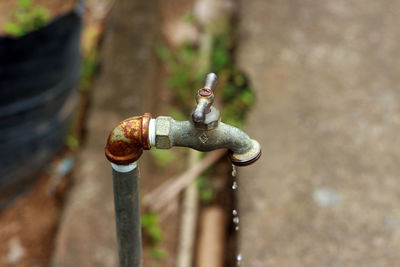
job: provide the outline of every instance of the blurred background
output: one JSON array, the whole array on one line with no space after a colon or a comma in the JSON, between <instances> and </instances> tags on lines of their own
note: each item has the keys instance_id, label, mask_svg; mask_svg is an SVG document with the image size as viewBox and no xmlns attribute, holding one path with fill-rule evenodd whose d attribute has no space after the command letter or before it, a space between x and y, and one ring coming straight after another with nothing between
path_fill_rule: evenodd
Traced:
<instances>
[{"instance_id":1,"label":"blurred background","mask_svg":"<svg viewBox=\"0 0 400 267\"><path fill-rule=\"evenodd\" d=\"M144 266L210 267L243 266L256 267L279 266L400 266L400 186L397 182L400 172L400 62L400 1L340 0L336 1L296 0L146 0L0 0L0 266L20 267L118 266L111 168L103 153L108 133L124 118L150 112L155 117L163 115L186 121L194 104L194 96L207 72L215 72L219 79L215 94L223 121L243 129L261 144L264 155L251 166L234 169L226 156L214 152L201 154L188 149L150 150L140 158L141 175L140 186L144 248ZM200 166L204 170L200 175L193 170Z\"/></svg>"}]
</instances>

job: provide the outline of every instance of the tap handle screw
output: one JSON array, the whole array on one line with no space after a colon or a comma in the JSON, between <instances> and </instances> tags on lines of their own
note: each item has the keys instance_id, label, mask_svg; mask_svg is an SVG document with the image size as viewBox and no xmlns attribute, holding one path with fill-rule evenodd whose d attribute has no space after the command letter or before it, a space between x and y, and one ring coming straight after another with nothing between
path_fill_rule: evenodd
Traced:
<instances>
[{"instance_id":1,"label":"tap handle screw","mask_svg":"<svg viewBox=\"0 0 400 267\"><path fill-rule=\"evenodd\" d=\"M210 73L206 75L204 83L204 87L197 92L196 99L197 105L192 115L192 118L194 122L204 122L206 114L210 112L210 108L213 104L214 98L213 90L216 84L217 80L217 75L214 73Z\"/></svg>"}]
</instances>

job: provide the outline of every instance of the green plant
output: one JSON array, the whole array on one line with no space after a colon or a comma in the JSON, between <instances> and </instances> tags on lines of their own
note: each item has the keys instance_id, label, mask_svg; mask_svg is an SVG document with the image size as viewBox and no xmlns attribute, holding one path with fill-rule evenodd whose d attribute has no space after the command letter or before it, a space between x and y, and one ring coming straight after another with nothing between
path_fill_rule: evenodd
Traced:
<instances>
[{"instance_id":1,"label":"green plant","mask_svg":"<svg viewBox=\"0 0 400 267\"><path fill-rule=\"evenodd\" d=\"M99 57L97 48L93 48L84 58L82 66L80 81L80 87L79 87L81 91L87 91L90 89L94 75L95 75L98 68L99 61Z\"/></svg>"},{"instance_id":2,"label":"green plant","mask_svg":"<svg viewBox=\"0 0 400 267\"><path fill-rule=\"evenodd\" d=\"M195 23L195 17L193 13L192 12L188 12L184 14L183 19L184 21L188 23L193 24Z\"/></svg>"},{"instance_id":3,"label":"green plant","mask_svg":"<svg viewBox=\"0 0 400 267\"><path fill-rule=\"evenodd\" d=\"M48 22L49 18L49 14L48 10L38 6L34 6L30 0L19 0L16 10L12 13L12 21L7 22L4 26L4 30L9 34L16 37L21 36L27 33L37 29L43 26Z\"/></svg>"},{"instance_id":4,"label":"green plant","mask_svg":"<svg viewBox=\"0 0 400 267\"><path fill-rule=\"evenodd\" d=\"M165 169L170 164L174 161L175 161L177 157L173 150L165 149L152 149L151 148L150 153L155 159L157 164L161 169Z\"/></svg>"},{"instance_id":5,"label":"green plant","mask_svg":"<svg viewBox=\"0 0 400 267\"><path fill-rule=\"evenodd\" d=\"M176 105L179 110L182 110L182 113L187 114L191 109L193 105L194 88L200 88L204 74L197 71L197 63L199 59L199 52L196 46L190 44L186 44L180 47L174 49L170 49L163 44L159 44L156 48L156 53L166 66L169 73L169 75L166 80L166 86L172 90L175 96L175 100L178 104Z\"/></svg>"},{"instance_id":6,"label":"green plant","mask_svg":"<svg viewBox=\"0 0 400 267\"><path fill-rule=\"evenodd\" d=\"M159 222L157 214L153 213L146 213L142 215L141 220L142 229L143 229L145 235L147 235L150 239L152 246L151 250L151 254L153 258L161 260L166 258L167 254L163 249L159 247L159 244L162 240L162 231Z\"/></svg>"},{"instance_id":7,"label":"green plant","mask_svg":"<svg viewBox=\"0 0 400 267\"><path fill-rule=\"evenodd\" d=\"M160 228L157 214L153 213L146 213L142 215L141 219L141 223L142 227L147 235L149 236L152 241L153 242L157 244L162 240L162 233L161 228Z\"/></svg>"},{"instance_id":8,"label":"green plant","mask_svg":"<svg viewBox=\"0 0 400 267\"><path fill-rule=\"evenodd\" d=\"M72 132L71 130L70 132L66 137L65 143L67 147L73 151L78 150L80 146L80 142L79 138L75 136Z\"/></svg>"},{"instance_id":9,"label":"green plant","mask_svg":"<svg viewBox=\"0 0 400 267\"><path fill-rule=\"evenodd\" d=\"M212 47L211 60L211 71L218 73L219 81L215 93L221 99L224 106L222 110L222 120L227 123L239 127L243 127L245 122L246 116L254 102L254 96L253 91L245 75L239 71L235 64L233 56L233 47L229 32L224 32L215 36ZM161 44L156 47L156 51L159 57L165 64L169 73L166 83L167 87L173 90L176 97L175 99L178 104L176 109L169 108L174 114L181 113L187 114L193 108L193 101L194 91L201 87L204 75L204 73L199 73L197 68L197 62L199 62L199 53L198 48L194 45L188 44L172 49Z\"/></svg>"},{"instance_id":10,"label":"green plant","mask_svg":"<svg viewBox=\"0 0 400 267\"><path fill-rule=\"evenodd\" d=\"M167 254L165 250L159 247L152 247L150 251L152 257L156 259L161 260L165 259L167 256Z\"/></svg>"},{"instance_id":11,"label":"green plant","mask_svg":"<svg viewBox=\"0 0 400 267\"><path fill-rule=\"evenodd\" d=\"M229 33L224 32L217 35L214 40L211 64L211 67L214 72L218 73L219 79L219 86L220 90L215 92L221 96L224 107L222 111L222 120L231 125L238 127L242 127L244 126L247 114L254 102L254 93L245 75L238 70L233 57L233 45Z\"/></svg>"},{"instance_id":12,"label":"green plant","mask_svg":"<svg viewBox=\"0 0 400 267\"><path fill-rule=\"evenodd\" d=\"M209 183L208 176L199 176L196 181L199 191L200 200L205 203L207 204L211 202L215 199L215 191L214 189L210 187Z\"/></svg>"}]
</instances>

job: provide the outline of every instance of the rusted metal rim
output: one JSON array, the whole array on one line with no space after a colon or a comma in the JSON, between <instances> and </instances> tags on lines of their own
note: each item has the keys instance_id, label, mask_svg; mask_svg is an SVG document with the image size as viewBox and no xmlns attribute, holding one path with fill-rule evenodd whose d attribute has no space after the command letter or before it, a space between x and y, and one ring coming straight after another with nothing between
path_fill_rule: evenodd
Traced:
<instances>
[{"instance_id":1,"label":"rusted metal rim","mask_svg":"<svg viewBox=\"0 0 400 267\"><path fill-rule=\"evenodd\" d=\"M260 144L256 141L252 140L253 145L251 149L247 152L241 154L233 153L231 150L229 153L229 157L234 165L239 166L245 166L249 165L253 163L259 159L262 153Z\"/></svg>"},{"instance_id":2,"label":"rusted metal rim","mask_svg":"<svg viewBox=\"0 0 400 267\"><path fill-rule=\"evenodd\" d=\"M213 93L213 91L211 89L207 88L203 88L198 90L198 95L200 95L202 97L208 97L212 95Z\"/></svg>"}]
</instances>

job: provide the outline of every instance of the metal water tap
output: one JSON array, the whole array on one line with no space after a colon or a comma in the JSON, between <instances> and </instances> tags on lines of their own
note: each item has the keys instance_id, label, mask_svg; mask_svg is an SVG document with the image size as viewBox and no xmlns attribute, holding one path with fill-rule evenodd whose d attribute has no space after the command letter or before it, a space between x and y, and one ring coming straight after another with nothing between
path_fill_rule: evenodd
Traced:
<instances>
[{"instance_id":1,"label":"metal water tap","mask_svg":"<svg viewBox=\"0 0 400 267\"><path fill-rule=\"evenodd\" d=\"M197 105L192 111L189 121L175 121L172 117L160 116L154 120L148 112L141 116L128 118L117 125L111 132L108 138L105 150L106 157L111 162L113 170L113 176L115 208L119 257L119 267L139 267L141 263L141 236L139 195L138 186L139 174L137 162L144 150L148 150L152 147L163 149L168 149L174 146L189 147L201 151L210 151L226 147L229 151L229 157L233 164L240 166L248 165L256 161L261 156L261 149L260 144L238 128L220 122L220 112L212 106L214 99L213 91L218 77L213 73L206 75L204 87L197 92L196 97Z\"/></svg>"},{"instance_id":2,"label":"metal water tap","mask_svg":"<svg viewBox=\"0 0 400 267\"><path fill-rule=\"evenodd\" d=\"M198 90L196 96L197 106L193 109L189 121L177 121L168 116L160 116L153 120L148 112L142 116L130 118L120 123L111 133L108 140L106 148L106 155L109 160L115 164L123 165L131 163L137 160L142 153L143 149L147 150L154 146L160 149L168 149L173 146L188 147L201 151L210 151L221 148L225 148L229 149L229 156L233 164L240 166L248 165L256 161L261 156L261 148L258 142L252 139L240 129L226 124L220 121L220 112L212 105L214 98L213 90L217 80L217 76L213 73L206 75L204 88Z\"/></svg>"}]
</instances>

